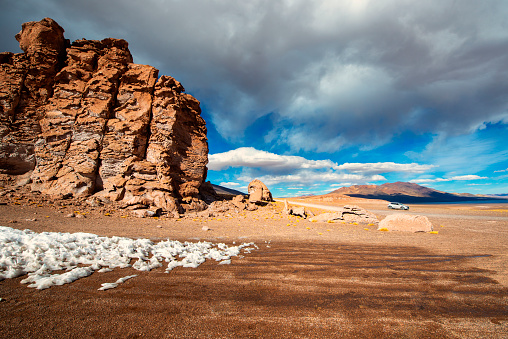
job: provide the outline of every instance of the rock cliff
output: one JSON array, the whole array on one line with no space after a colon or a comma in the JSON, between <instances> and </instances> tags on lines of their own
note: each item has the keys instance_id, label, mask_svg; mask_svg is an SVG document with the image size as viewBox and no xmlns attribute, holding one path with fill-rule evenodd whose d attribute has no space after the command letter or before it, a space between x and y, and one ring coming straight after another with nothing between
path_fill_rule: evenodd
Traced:
<instances>
[{"instance_id":1,"label":"rock cliff","mask_svg":"<svg viewBox=\"0 0 508 339\"><path fill-rule=\"evenodd\" d=\"M24 54L0 53L0 172L9 175L31 174L31 189L46 194L78 197L95 195L102 200L119 201L128 205L153 205L168 210L175 210L180 202L190 203L200 198L200 189L207 176L208 150L205 122L200 115L200 102L185 92L180 82L168 76L158 76L158 70L151 66L134 64L126 41L120 39L78 40L71 43L64 38L64 31L54 20L47 18L37 22L22 24L22 30L16 37Z\"/></svg>"}]
</instances>

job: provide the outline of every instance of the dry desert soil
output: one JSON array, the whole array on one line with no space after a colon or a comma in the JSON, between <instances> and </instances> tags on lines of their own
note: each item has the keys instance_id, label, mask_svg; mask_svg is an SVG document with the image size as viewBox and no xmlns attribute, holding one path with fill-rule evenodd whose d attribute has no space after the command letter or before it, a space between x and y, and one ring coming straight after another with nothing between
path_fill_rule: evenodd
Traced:
<instances>
[{"instance_id":1,"label":"dry desert soil","mask_svg":"<svg viewBox=\"0 0 508 339\"><path fill-rule=\"evenodd\" d=\"M374 212L380 220L390 213L406 213L427 215L437 233L380 232L372 225L341 223L315 223L282 214L283 203L277 202L253 212L231 213L219 218L132 218L120 211L103 209L88 209L82 205L49 202L40 197L35 199L11 196L0 201L0 225L39 232L88 232L104 236L222 242L228 244L254 241L260 249L233 259L229 266L208 261L196 268L176 268L168 274L162 268L142 273L130 268L95 274L66 285L36 291L20 283L23 277L0 281L0 338L410 338L508 338L508 204L412 205L409 211L389 211L384 201L353 200L299 201L333 207L353 203ZM115 289L98 291L100 285L130 274L139 274ZM86 216L81 218L66 218L73 211Z\"/></svg>"}]
</instances>

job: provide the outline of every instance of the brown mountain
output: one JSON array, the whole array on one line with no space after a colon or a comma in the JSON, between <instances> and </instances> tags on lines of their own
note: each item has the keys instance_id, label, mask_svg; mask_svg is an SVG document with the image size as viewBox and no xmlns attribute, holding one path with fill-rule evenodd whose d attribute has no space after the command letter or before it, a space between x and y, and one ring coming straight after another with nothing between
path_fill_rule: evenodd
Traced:
<instances>
[{"instance_id":1,"label":"brown mountain","mask_svg":"<svg viewBox=\"0 0 508 339\"><path fill-rule=\"evenodd\" d=\"M425 187L413 183L403 182L396 182L394 183L388 183L380 185L356 185L349 187L344 187L336 190L330 193L345 195L353 197L372 199L379 199L391 201L396 201L404 203L431 202L453 202L460 201L483 200L488 199L487 197L468 194L462 194L448 193Z\"/></svg>"}]
</instances>

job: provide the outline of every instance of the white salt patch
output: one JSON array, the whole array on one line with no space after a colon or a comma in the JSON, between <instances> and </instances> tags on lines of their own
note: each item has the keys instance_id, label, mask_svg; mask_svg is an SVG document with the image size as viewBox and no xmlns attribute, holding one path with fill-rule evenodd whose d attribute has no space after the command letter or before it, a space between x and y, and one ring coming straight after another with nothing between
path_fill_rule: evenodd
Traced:
<instances>
[{"instance_id":1,"label":"white salt patch","mask_svg":"<svg viewBox=\"0 0 508 339\"><path fill-rule=\"evenodd\" d=\"M131 267L139 271L148 271L163 266L163 262L167 263L166 273L177 267L197 267L208 259L212 259L224 264L231 262L231 258L239 255L242 249L246 254L258 247L253 243L245 243L241 245L230 247L222 243L215 244L207 242L181 242L168 240L155 243L148 239L133 239L118 237L101 237L97 235L86 233L62 233L48 232L38 233L27 230L19 230L0 226L0 281L7 278L14 278L27 274L27 278L21 281L30 287L41 289L72 282L80 278L88 276L96 271L105 272L118 268L124 268ZM116 287L119 282L103 284L100 290ZM52 274L53 271L66 271L60 274ZM132 259L137 259L131 266Z\"/></svg>"},{"instance_id":2,"label":"white salt patch","mask_svg":"<svg viewBox=\"0 0 508 339\"><path fill-rule=\"evenodd\" d=\"M119 285L115 283L105 283L101 284L102 287L97 290L104 290L116 288Z\"/></svg>"},{"instance_id":3,"label":"white salt patch","mask_svg":"<svg viewBox=\"0 0 508 339\"><path fill-rule=\"evenodd\" d=\"M100 269L96 272L103 273L113 271L112 269L108 268L102 268Z\"/></svg>"},{"instance_id":4,"label":"white salt patch","mask_svg":"<svg viewBox=\"0 0 508 339\"><path fill-rule=\"evenodd\" d=\"M127 280L135 277L138 275L129 275L131 276L126 276L118 279L115 283L105 283L101 284L102 287L97 290L105 290L115 288L120 284L125 282Z\"/></svg>"}]
</instances>

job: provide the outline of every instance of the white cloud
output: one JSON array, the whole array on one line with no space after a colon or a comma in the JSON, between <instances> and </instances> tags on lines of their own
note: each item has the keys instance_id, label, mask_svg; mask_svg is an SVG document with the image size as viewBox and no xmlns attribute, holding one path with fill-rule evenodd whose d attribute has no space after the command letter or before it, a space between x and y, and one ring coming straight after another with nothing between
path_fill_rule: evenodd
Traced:
<instances>
[{"instance_id":1,"label":"white cloud","mask_svg":"<svg viewBox=\"0 0 508 339\"><path fill-rule=\"evenodd\" d=\"M374 175L366 176L359 174L347 174L330 171L320 172L316 171L304 170L294 174L278 175L264 175L257 178L268 185L295 183L312 184L318 182L332 183L337 181L341 182L345 180L358 184L373 181L386 181L386 178L380 175ZM251 180L247 177L240 177L239 180Z\"/></svg>"},{"instance_id":2,"label":"white cloud","mask_svg":"<svg viewBox=\"0 0 508 339\"><path fill-rule=\"evenodd\" d=\"M476 175L465 175L461 176L455 176L449 179L452 181L462 181L477 180L488 179L487 177L483 177Z\"/></svg>"},{"instance_id":3,"label":"white cloud","mask_svg":"<svg viewBox=\"0 0 508 339\"><path fill-rule=\"evenodd\" d=\"M274 171L288 171L298 169L315 169L332 168L338 165L330 160L310 160L297 156L292 156L280 155L264 151L261 151L251 147L244 147L222 153L213 154L209 155L208 169L218 171L232 167L242 167L261 168Z\"/></svg>"},{"instance_id":4,"label":"white cloud","mask_svg":"<svg viewBox=\"0 0 508 339\"><path fill-rule=\"evenodd\" d=\"M266 170L279 171L288 171L300 169L331 169L356 173L363 173L376 174L393 172L414 173L423 173L436 167L432 165L422 165L415 163L407 164L403 164L391 162L367 163L345 163L340 165L330 160L309 160L303 157L298 156L280 155L273 153L258 150L252 147L243 147L231 151L209 155L208 169L218 171L232 167L239 167L262 168Z\"/></svg>"},{"instance_id":5,"label":"white cloud","mask_svg":"<svg viewBox=\"0 0 508 339\"><path fill-rule=\"evenodd\" d=\"M347 163L340 165L328 159L324 160L310 160L300 156L282 155L258 150L252 147L243 147L231 151L209 155L209 163L208 168L213 171L221 171L230 168L242 168L242 173L237 176L235 180L247 182L256 177L267 185L284 184L293 184L289 189L301 189L300 185L310 185L318 183L326 183L334 187L350 186L356 184L365 184L369 182L387 181L387 178L380 174L396 172L405 173L416 173L420 174L430 170L436 166L430 165L423 165L415 163L403 164L391 162L369 163Z\"/></svg>"},{"instance_id":6,"label":"white cloud","mask_svg":"<svg viewBox=\"0 0 508 339\"><path fill-rule=\"evenodd\" d=\"M456 176L449 178L436 178L432 179L430 178L426 178L410 180L410 182L419 184L422 183L446 182L455 181L466 181L479 180L488 179L487 177L483 177L476 175L464 175L462 176Z\"/></svg>"},{"instance_id":7,"label":"white cloud","mask_svg":"<svg viewBox=\"0 0 508 339\"><path fill-rule=\"evenodd\" d=\"M501 173L508 172L508 168L504 170L497 170L493 172L495 173Z\"/></svg>"},{"instance_id":8,"label":"white cloud","mask_svg":"<svg viewBox=\"0 0 508 339\"><path fill-rule=\"evenodd\" d=\"M220 186L227 187L241 186L241 184L234 182L222 182L221 181Z\"/></svg>"},{"instance_id":9,"label":"white cloud","mask_svg":"<svg viewBox=\"0 0 508 339\"><path fill-rule=\"evenodd\" d=\"M345 163L336 167L336 169L341 170L346 170L355 173L361 172L362 173L386 173L393 172L416 173L423 173L430 170L437 166L431 165L422 165L415 163L407 164L403 164L391 162L380 162L378 163Z\"/></svg>"}]
</instances>

